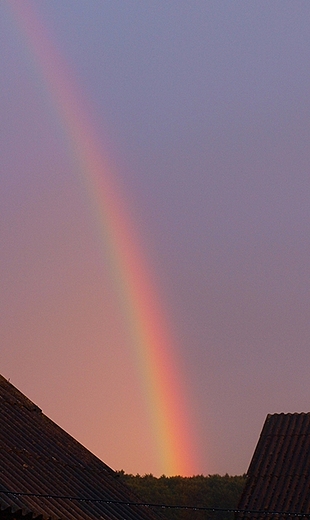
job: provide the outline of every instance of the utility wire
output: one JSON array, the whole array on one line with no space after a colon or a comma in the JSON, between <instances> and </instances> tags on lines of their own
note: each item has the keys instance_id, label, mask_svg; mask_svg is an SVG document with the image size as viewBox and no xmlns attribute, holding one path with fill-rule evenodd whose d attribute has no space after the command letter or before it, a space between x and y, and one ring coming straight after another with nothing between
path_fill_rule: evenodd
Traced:
<instances>
[{"instance_id":1,"label":"utility wire","mask_svg":"<svg viewBox=\"0 0 310 520\"><path fill-rule=\"evenodd\" d=\"M259 510L255 510L231 508L223 508L199 506L158 504L139 502L135 502L118 500L89 498L76 497L63 495L41 494L9 491L0 489L0 494L12 495L18 497L46 498L47 499L64 500L88 503L100 503L117 505L136 506L140 506L148 508L176 509L181 510L189 510L211 512L221 512L248 515L271 516L269 515L295 517L310 517L310 513L279 511Z\"/></svg>"}]
</instances>

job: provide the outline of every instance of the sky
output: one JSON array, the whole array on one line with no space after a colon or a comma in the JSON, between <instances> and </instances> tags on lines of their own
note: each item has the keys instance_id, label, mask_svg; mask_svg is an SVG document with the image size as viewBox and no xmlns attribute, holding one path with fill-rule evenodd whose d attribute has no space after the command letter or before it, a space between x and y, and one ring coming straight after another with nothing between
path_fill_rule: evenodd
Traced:
<instances>
[{"instance_id":1,"label":"sky","mask_svg":"<svg viewBox=\"0 0 310 520\"><path fill-rule=\"evenodd\" d=\"M59 93L47 75L60 57L62 74L68 79L67 102L86 123L83 128L102 159L121 204L127 241L138 245L141 270L147 269L149 299L159 307L158 321L170 338L161 357L169 356L170 388L160 396L163 410L174 388L185 411L181 429L190 434L187 446L195 461L188 471L192 474L241 474L246 472L267 413L309 411L310 317L309 285L310 225L310 100L310 6L308 0L125 0L3 0L0 4L0 177L0 283L0 372L56 422L112 468L135 474L169 474L156 439L144 362L139 361L124 304L135 308L126 285L129 263L120 271L112 259L108 236L117 230L91 175L80 165L77 137L72 138L68 118L60 116ZM21 4L42 30L53 51L41 63L17 13ZM139 286L139 269L132 285Z\"/></svg>"}]
</instances>

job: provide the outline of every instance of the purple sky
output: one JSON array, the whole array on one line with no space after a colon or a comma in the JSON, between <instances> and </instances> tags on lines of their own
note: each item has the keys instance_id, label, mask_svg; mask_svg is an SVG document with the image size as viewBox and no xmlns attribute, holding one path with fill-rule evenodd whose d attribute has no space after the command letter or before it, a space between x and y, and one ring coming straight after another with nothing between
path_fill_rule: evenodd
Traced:
<instances>
[{"instance_id":1,"label":"purple sky","mask_svg":"<svg viewBox=\"0 0 310 520\"><path fill-rule=\"evenodd\" d=\"M310 5L308 0L157 0L44 0L32 0L71 69L89 107L90 119L101 141L103 155L108 150L133 212L178 349L179 360L185 369L187 388L197 422L200 462L197 473L245 473L267 413L309 411L310 319L309 282L310 226L310 101ZM131 353L126 348L123 327L105 260L102 241L84 188L68 151L66 138L50 98L5 0L0 5L0 111L1 233L0 278L1 282L0 319L1 337L0 372L38 404L43 411L114 468L141 474L158 471L145 419L141 389Z\"/></svg>"}]
</instances>

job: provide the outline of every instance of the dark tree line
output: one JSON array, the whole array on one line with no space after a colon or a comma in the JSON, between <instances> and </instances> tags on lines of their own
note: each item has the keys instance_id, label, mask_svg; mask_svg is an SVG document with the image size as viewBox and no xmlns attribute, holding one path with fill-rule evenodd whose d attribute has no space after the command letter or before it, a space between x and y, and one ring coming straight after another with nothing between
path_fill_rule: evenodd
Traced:
<instances>
[{"instance_id":1,"label":"dark tree line","mask_svg":"<svg viewBox=\"0 0 310 520\"><path fill-rule=\"evenodd\" d=\"M164 476L157 478L151 474L142 476L138 475L125 474L122 470L118 474L120 479L138 495L142 502L153 504L158 504L177 505L227 509L232 508L236 508L242 492L245 482L245 476L214 475L204 476L200 475L191 477L179 477L181 476L169 477ZM234 516L233 513L169 509L159 509L154 509L164 518L168 520L233 520Z\"/></svg>"}]
</instances>

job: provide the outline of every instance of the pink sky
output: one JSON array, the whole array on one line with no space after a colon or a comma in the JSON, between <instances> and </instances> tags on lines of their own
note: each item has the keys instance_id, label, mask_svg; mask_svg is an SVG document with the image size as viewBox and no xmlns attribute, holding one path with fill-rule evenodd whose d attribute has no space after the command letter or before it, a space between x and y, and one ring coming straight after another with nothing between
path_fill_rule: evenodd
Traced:
<instances>
[{"instance_id":1,"label":"pink sky","mask_svg":"<svg viewBox=\"0 0 310 520\"><path fill-rule=\"evenodd\" d=\"M172 342L171 352L182 389L180 400L188 409L185 425L192 440L192 455L199 454L193 473L245 473L267 412L308 411L309 322L309 100L309 3L263 0L228 2L170 0L161 5L146 1L104 3L94 0L90 6L81 0L46 1L26 0L37 11L84 101L89 124L97 140L98 154L111 160L115 184L122 190L156 294ZM25 38L6 1L0 5L0 19L2 39L0 105L2 130L0 134L1 197L1 329L0 372L43 409L45 413L116 470L160 474L167 471L160 458L143 379L111 268L109 248L98 220L98 208L86 188L84 175L70 147L67 131Z\"/></svg>"}]
</instances>

